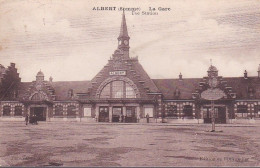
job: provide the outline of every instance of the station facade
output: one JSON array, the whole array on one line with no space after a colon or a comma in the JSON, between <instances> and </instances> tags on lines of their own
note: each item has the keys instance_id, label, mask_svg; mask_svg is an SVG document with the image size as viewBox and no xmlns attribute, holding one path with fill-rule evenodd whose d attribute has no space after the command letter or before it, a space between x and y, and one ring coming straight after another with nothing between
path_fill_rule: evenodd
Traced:
<instances>
[{"instance_id":1,"label":"station facade","mask_svg":"<svg viewBox=\"0 0 260 168\"><path fill-rule=\"evenodd\" d=\"M210 123L212 116L212 102L206 97L219 97L214 103L214 114L216 118L216 123L256 123L260 117L260 64L256 76L248 76L246 70L243 77L225 77L219 76L217 68L211 64L207 72L207 76L200 78L183 78L181 73L177 79L151 79L140 64L137 57L129 57L130 42L130 38L128 34L125 16L123 13L121 26L118 41L118 47L114 52L102 70L90 81L74 81L54 82L52 77L45 81L43 72L39 71L36 75L35 81L22 83L14 63L11 63L9 67L0 66L0 121L24 121L24 117L28 114L37 116L40 121L69 121L102 122L146 122L148 117L150 122L181 123Z\"/></svg>"}]
</instances>

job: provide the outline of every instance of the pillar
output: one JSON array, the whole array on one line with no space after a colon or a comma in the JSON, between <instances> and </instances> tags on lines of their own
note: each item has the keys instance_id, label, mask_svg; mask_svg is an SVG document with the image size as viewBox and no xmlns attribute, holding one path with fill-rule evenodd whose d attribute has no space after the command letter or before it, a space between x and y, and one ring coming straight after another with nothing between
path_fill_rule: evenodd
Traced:
<instances>
[{"instance_id":1,"label":"pillar","mask_svg":"<svg viewBox=\"0 0 260 168\"><path fill-rule=\"evenodd\" d=\"M95 114L96 122L98 122L99 116L99 106L96 105L95 110Z\"/></svg>"},{"instance_id":2,"label":"pillar","mask_svg":"<svg viewBox=\"0 0 260 168\"><path fill-rule=\"evenodd\" d=\"M50 110L48 106L46 108L46 121L49 121L49 114Z\"/></svg>"},{"instance_id":3,"label":"pillar","mask_svg":"<svg viewBox=\"0 0 260 168\"><path fill-rule=\"evenodd\" d=\"M112 122L112 106L109 106L109 122Z\"/></svg>"},{"instance_id":4,"label":"pillar","mask_svg":"<svg viewBox=\"0 0 260 168\"><path fill-rule=\"evenodd\" d=\"M137 106L136 108L137 112L136 110L137 117L137 121L138 123L141 117L140 114L141 116L140 111L140 106Z\"/></svg>"},{"instance_id":5,"label":"pillar","mask_svg":"<svg viewBox=\"0 0 260 168\"><path fill-rule=\"evenodd\" d=\"M225 106L226 112L226 123L229 123L229 110L228 105Z\"/></svg>"},{"instance_id":6,"label":"pillar","mask_svg":"<svg viewBox=\"0 0 260 168\"><path fill-rule=\"evenodd\" d=\"M123 106L123 115L126 116L126 106Z\"/></svg>"},{"instance_id":7,"label":"pillar","mask_svg":"<svg viewBox=\"0 0 260 168\"><path fill-rule=\"evenodd\" d=\"M10 110L10 117L14 117L14 110L15 106L14 105L10 105L11 109Z\"/></svg>"}]
</instances>

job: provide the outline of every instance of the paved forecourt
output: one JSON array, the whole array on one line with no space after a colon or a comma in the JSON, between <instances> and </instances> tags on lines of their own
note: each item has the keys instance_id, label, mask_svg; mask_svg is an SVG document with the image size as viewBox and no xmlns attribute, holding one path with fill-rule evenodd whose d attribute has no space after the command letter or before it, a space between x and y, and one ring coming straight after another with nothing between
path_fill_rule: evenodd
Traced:
<instances>
[{"instance_id":1,"label":"paved forecourt","mask_svg":"<svg viewBox=\"0 0 260 168\"><path fill-rule=\"evenodd\" d=\"M260 125L232 125L226 124L220 125L216 125L216 132L212 133L210 124L172 125L159 123L155 124L129 124L97 123L61 122L57 123L51 122L40 122L39 125L26 125L21 122L0 122L0 165L5 166L41 166L52 165L75 166L260 166Z\"/></svg>"}]
</instances>

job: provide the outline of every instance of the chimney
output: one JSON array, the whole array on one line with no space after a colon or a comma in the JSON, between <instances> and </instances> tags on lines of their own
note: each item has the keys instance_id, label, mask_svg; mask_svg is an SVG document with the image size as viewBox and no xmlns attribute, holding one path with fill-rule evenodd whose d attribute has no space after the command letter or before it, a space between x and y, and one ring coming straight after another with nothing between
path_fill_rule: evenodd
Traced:
<instances>
[{"instance_id":1,"label":"chimney","mask_svg":"<svg viewBox=\"0 0 260 168\"><path fill-rule=\"evenodd\" d=\"M10 63L11 67L15 68L15 63Z\"/></svg>"},{"instance_id":2,"label":"chimney","mask_svg":"<svg viewBox=\"0 0 260 168\"><path fill-rule=\"evenodd\" d=\"M258 71L258 78L260 78L260 65L259 63L258 69L257 73Z\"/></svg>"},{"instance_id":3,"label":"chimney","mask_svg":"<svg viewBox=\"0 0 260 168\"><path fill-rule=\"evenodd\" d=\"M247 79L247 71L245 69L244 75L244 79Z\"/></svg>"},{"instance_id":4,"label":"chimney","mask_svg":"<svg viewBox=\"0 0 260 168\"><path fill-rule=\"evenodd\" d=\"M49 82L52 82L53 80L52 76L49 77Z\"/></svg>"},{"instance_id":5,"label":"chimney","mask_svg":"<svg viewBox=\"0 0 260 168\"><path fill-rule=\"evenodd\" d=\"M180 82L182 79L182 74L180 72L179 77Z\"/></svg>"}]
</instances>

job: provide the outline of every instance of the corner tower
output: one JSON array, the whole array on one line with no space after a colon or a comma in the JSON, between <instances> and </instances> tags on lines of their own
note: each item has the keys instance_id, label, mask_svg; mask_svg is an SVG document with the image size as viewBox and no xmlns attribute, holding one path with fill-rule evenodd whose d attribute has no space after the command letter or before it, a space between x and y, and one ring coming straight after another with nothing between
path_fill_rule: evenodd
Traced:
<instances>
[{"instance_id":1,"label":"corner tower","mask_svg":"<svg viewBox=\"0 0 260 168\"><path fill-rule=\"evenodd\" d=\"M124 57L129 58L129 42L130 38L128 34L127 28L125 14L123 10L122 19L120 31L119 37L117 38L118 40L118 49L122 50L124 54Z\"/></svg>"}]
</instances>

